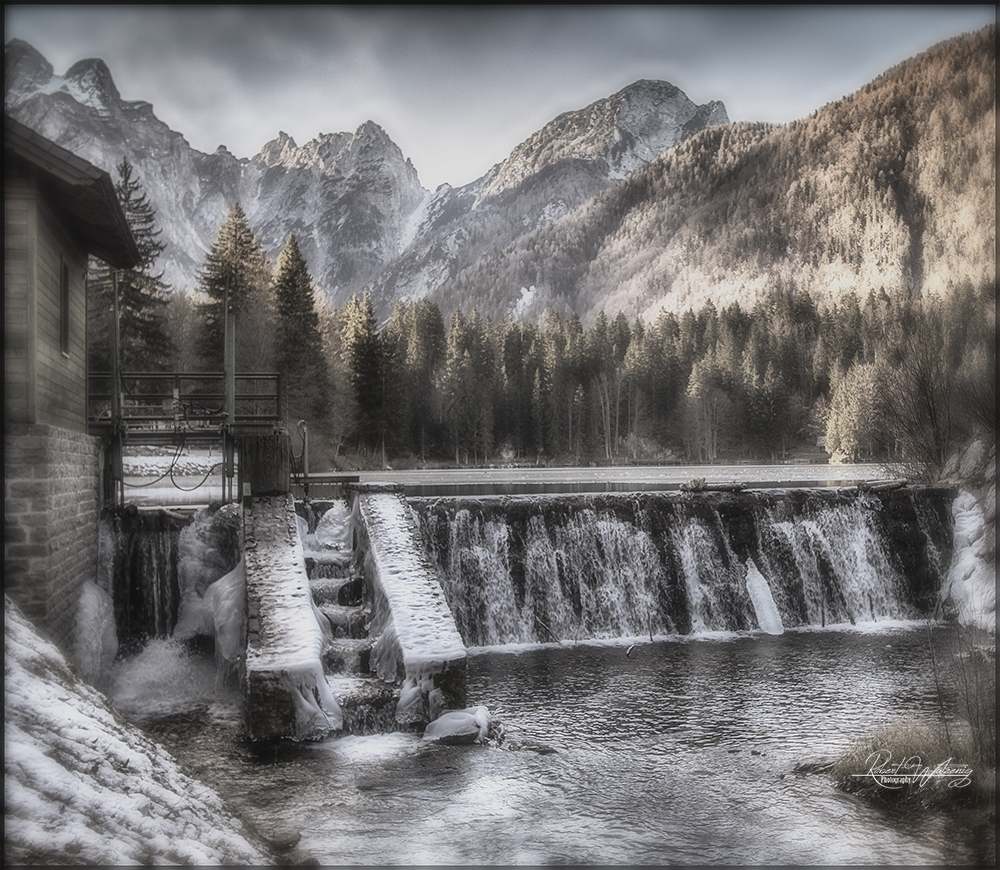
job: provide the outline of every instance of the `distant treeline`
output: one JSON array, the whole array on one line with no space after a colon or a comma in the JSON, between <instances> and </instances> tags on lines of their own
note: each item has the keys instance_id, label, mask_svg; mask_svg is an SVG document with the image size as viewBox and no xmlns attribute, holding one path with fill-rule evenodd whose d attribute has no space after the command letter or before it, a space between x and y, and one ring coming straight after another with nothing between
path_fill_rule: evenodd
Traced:
<instances>
[{"instance_id":1,"label":"distant treeline","mask_svg":"<svg viewBox=\"0 0 1000 870\"><path fill-rule=\"evenodd\" d=\"M434 302L397 303L388 325L377 335L383 386L379 425L358 430L354 443L359 450L381 450L375 431L384 433L386 455L448 458L459 463L549 457L620 461L675 458L712 463L724 453L750 459L778 459L792 446L824 438L829 454L854 459L887 459L929 472L941 467L953 447L975 431L995 427L995 286L955 288L947 298L927 300L904 292L872 294L862 301L849 294L840 304L820 309L804 291L776 287L770 302L745 311L737 303L718 311L711 303L678 316L664 311L652 324L599 314L586 330L575 315L562 318L552 313L541 325L454 312L446 329ZM362 298L345 306L347 318L355 318L368 304Z\"/></svg>"}]
</instances>

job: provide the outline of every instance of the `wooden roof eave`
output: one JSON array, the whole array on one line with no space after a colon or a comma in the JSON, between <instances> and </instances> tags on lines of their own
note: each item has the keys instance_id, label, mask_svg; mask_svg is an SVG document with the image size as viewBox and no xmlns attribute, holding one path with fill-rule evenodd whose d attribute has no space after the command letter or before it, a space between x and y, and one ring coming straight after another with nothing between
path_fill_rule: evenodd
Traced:
<instances>
[{"instance_id":1,"label":"wooden roof eave","mask_svg":"<svg viewBox=\"0 0 1000 870\"><path fill-rule=\"evenodd\" d=\"M98 257L115 268L133 268L141 264L139 252L108 173L98 168L5 115L5 154L12 153L32 166L41 186L45 189L53 206L66 221L70 229L80 240L87 253Z\"/></svg>"}]
</instances>

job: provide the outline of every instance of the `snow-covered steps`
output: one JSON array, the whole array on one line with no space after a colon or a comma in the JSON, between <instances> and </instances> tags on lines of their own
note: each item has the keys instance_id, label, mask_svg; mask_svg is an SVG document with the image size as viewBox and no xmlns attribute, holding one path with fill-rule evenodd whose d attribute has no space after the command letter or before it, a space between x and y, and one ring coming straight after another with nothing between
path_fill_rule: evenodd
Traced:
<instances>
[{"instance_id":1,"label":"snow-covered steps","mask_svg":"<svg viewBox=\"0 0 1000 870\"><path fill-rule=\"evenodd\" d=\"M326 680L321 655L330 640L327 620L317 613L310 589L302 544L299 537L293 499L290 495L255 498L244 509L244 548L248 616L244 690L247 727L252 740L320 738L342 726L342 711Z\"/></svg>"},{"instance_id":2,"label":"snow-covered steps","mask_svg":"<svg viewBox=\"0 0 1000 870\"><path fill-rule=\"evenodd\" d=\"M374 640L371 656L371 667L384 681L404 682L404 695L416 695L406 707L424 707L432 720L442 708L463 708L466 703L466 650L439 582L422 545L409 507L400 493L387 487L357 487L354 493L353 509L357 552L363 556L365 596L373 608L370 635ZM397 720L404 724L411 718L410 711L400 709Z\"/></svg>"}]
</instances>

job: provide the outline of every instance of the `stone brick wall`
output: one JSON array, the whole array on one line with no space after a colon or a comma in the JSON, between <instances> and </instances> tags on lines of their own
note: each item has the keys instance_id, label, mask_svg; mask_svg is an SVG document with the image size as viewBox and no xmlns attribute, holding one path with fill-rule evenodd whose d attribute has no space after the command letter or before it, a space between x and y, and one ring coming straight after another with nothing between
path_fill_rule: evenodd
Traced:
<instances>
[{"instance_id":1,"label":"stone brick wall","mask_svg":"<svg viewBox=\"0 0 1000 870\"><path fill-rule=\"evenodd\" d=\"M24 614L66 654L70 654L79 593L84 581L96 579L100 501L100 441L95 438L48 425L5 425L5 561L4 592L20 607Z\"/></svg>"}]
</instances>

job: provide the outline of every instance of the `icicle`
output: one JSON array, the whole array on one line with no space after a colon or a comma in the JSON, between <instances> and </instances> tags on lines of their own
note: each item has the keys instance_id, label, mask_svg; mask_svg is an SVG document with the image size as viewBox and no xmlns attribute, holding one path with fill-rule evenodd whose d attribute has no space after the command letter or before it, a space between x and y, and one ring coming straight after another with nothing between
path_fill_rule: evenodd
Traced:
<instances>
[{"instance_id":1,"label":"icicle","mask_svg":"<svg viewBox=\"0 0 1000 870\"><path fill-rule=\"evenodd\" d=\"M217 657L219 664L221 679L228 679L236 674L240 662L246 654L246 576L244 563L241 559L236 568L211 585L204 596L205 607L212 613Z\"/></svg>"},{"instance_id":2,"label":"icicle","mask_svg":"<svg viewBox=\"0 0 1000 870\"><path fill-rule=\"evenodd\" d=\"M99 686L113 664L118 651L118 643L115 625L113 602L109 594L94 583L88 581L81 587L74 633L74 647L75 661L84 679L95 686Z\"/></svg>"}]
</instances>

